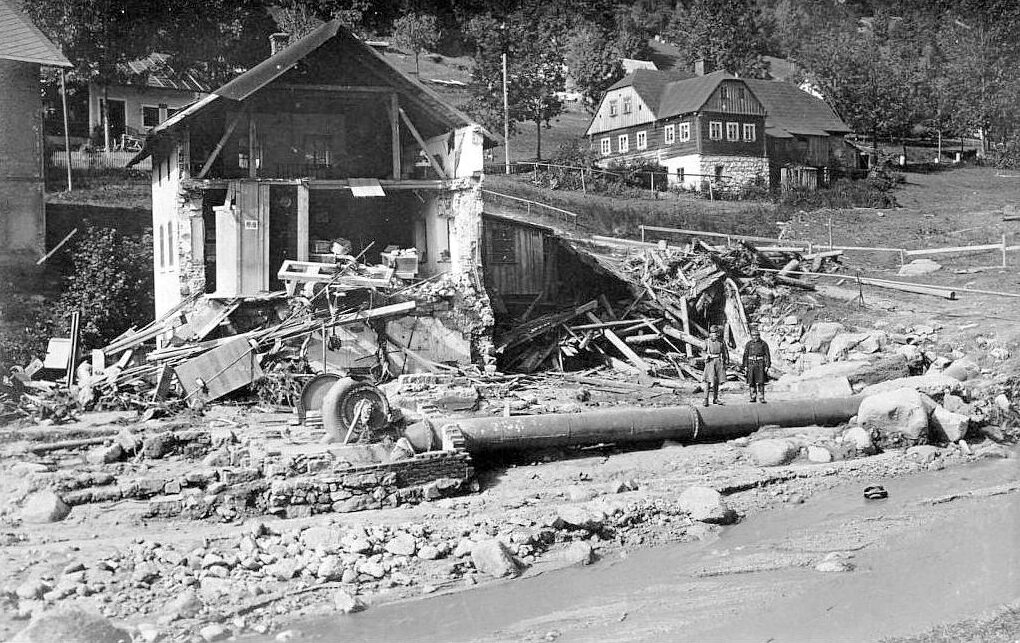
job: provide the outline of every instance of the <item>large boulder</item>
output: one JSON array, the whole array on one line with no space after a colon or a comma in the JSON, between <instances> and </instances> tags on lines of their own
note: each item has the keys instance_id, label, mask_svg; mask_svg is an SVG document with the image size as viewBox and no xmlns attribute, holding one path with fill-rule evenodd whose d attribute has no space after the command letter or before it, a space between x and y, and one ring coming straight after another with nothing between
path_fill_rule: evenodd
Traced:
<instances>
[{"instance_id":1,"label":"large boulder","mask_svg":"<svg viewBox=\"0 0 1020 643\"><path fill-rule=\"evenodd\" d=\"M920 393L911 388L901 388L868 395L863 399L858 411L858 423L877 437L877 444L882 447L891 447L908 446L926 443L928 438L928 406Z\"/></svg>"},{"instance_id":2,"label":"large boulder","mask_svg":"<svg viewBox=\"0 0 1020 643\"><path fill-rule=\"evenodd\" d=\"M45 490L32 494L26 501L21 512L21 518L23 522L41 524L61 521L69 515L71 508L53 491Z\"/></svg>"},{"instance_id":3,"label":"large boulder","mask_svg":"<svg viewBox=\"0 0 1020 643\"><path fill-rule=\"evenodd\" d=\"M684 490L678 498L679 507L689 514L692 520L709 523L722 524L727 524L733 521L735 517L735 512L727 506L721 494L714 489L706 487L691 487Z\"/></svg>"},{"instance_id":4,"label":"large boulder","mask_svg":"<svg viewBox=\"0 0 1020 643\"><path fill-rule=\"evenodd\" d=\"M875 448L871 433L870 431L860 426L849 426L842 435L843 443L853 447L854 451L861 454L870 455L875 452Z\"/></svg>"},{"instance_id":5,"label":"large boulder","mask_svg":"<svg viewBox=\"0 0 1020 643\"><path fill-rule=\"evenodd\" d=\"M474 544L471 551L471 559L474 566L479 572L498 578L518 575L523 567L503 542L497 539L487 539Z\"/></svg>"},{"instance_id":6,"label":"large boulder","mask_svg":"<svg viewBox=\"0 0 1020 643\"><path fill-rule=\"evenodd\" d=\"M852 386L860 387L900 378L908 377L910 373L908 361L905 357L899 354L894 353L890 354L883 354L867 363L865 367L858 369L853 373L847 376Z\"/></svg>"},{"instance_id":7,"label":"large boulder","mask_svg":"<svg viewBox=\"0 0 1020 643\"><path fill-rule=\"evenodd\" d=\"M930 416L930 426L932 430L932 436L935 440L955 443L966 437L970 424L969 416L948 410L942 406L936 405Z\"/></svg>"},{"instance_id":8,"label":"large boulder","mask_svg":"<svg viewBox=\"0 0 1020 643\"><path fill-rule=\"evenodd\" d=\"M976 378L981 375L981 368L973 361L965 357L960 359L955 360L942 371L942 374L956 379L962 382L967 380Z\"/></svg>"},{"instance_id":9,"label":"large boulder","mask_svg":"<svg viewBox=\"0 0 1020 643\"><path fill-rule=\"evenodd\" d=\"M869 396L898 389L909 388L929 396L939 396L946 393L959 393L962 389L962 384L958 379L941 374L930 374L926 375L899 378L878 383L867 386L862 392L864 396Z\"/></svg>"},{"instance_id":10,"label":"large boulder","mask_svg":"<svg viewBox=\"0 0 1020 643\"><path fill-rule=\"evenodd\" d=\"M34 616L29 625L10 639L11 643L53 643L58 641L62 643L131 643L132 637L129 631L117 627L103 617L75 608L58 608Z\"/></svg>"},{"instance_id":11,"label":"large boulder","mask_svg":"<svg viewBox=\"0 0 1020 643\"><path fill-rule=\"evenodd\" d=\"M582 505L568 505L560 508L552 524L554 528L571 530L576 529L581 529L593 532L598 531L602 528L605 518L605 514L588 506Z\"/></svg>"},{"instance_id":12,"label":"large boulder","mask_svg":"<svg viewBox=\"0 0 1020 643\"><path fill-rule=\"evenodd\" d=\"M858 345L869 337L869 333L840 333L835 336L830 343L827 353L827 358L831 361L839 361L847 358L848 353Z\"/></svg>"},{"instance_id":13,"label":"large boulder","mask_svg":"<svg viewBox=\"0 0 1020 643\"><path fill-rule=\"evenodd\" d=\"M786 439L763 439L754 441L748 446L748 450L755 463L759 466L781 466L789 463L798 455L800 448L796 442Z\"/></svg>"},{"instance_id":14,"label":"large boulder","mask_svg":"<svg viewBox=\"0 0 1020 643\"><path fill-rule=\"evenodd\" d=\"M846 377L827 377L811 379L799 378L788 384L790 393L802 398L811 398L816 399L842 397L850 397L853 393L850 383Z\"/></svg>"},{"instance_id":15,"label":"large boulder","mask_svg":"<svg viewBox=\"0 0 1020 643\"><path fill-rule=\"evenodd\" d=\"M917 345L911 344L905 344L897 347L894 352L904 357L907 363L908 368L919 368L923 366L924 362L924 353Z\"/></svg>"},{"instance_id":16,"label":"large boulder","mask_svg":"<svg viewBox=\"0 0 1020 643\"><path fill-rule=\"evenodd\" d=\"M815 322L801 340L807 352L827 352L829 346L834 337L844 330L844 326L838 322Z\"/></svg>"}]
</instances>

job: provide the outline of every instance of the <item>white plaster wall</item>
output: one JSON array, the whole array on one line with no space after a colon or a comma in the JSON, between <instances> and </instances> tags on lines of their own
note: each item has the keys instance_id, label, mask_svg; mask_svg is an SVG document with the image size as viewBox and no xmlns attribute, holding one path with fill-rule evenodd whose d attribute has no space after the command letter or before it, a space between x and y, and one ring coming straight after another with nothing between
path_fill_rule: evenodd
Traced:
<instances>
[{"instance_id":1,"label":"white plaster wall","mask_svg":"<svg viewBox=\"0 0 1020 643\"><path fill-rule=\"evenodd\" d=\"M181 266L180 240L183 226L178 211L178 193L180 184L178 166L178 150L176 146L168 155L153 159L152 181L153 255L155 310L157 318L181 300L179 273ZM168 233L168 225L172 223L172 233Z\"/></svg>"},{"instance_id":2,"label":"white plaster wall","mask_svg":"<svg viewBox=\"0 0 1020 643\"><path fill-rule=\"evenodd\" d=\"M669 185L672 187L681 185L686 189L696 189L699 187L702 177L696 175L702 173L701 155L695 154L662 159L661 164L666 167L669 173ZM683 182L680 181L680 170L683 169L684 177Z\"/></svg>"},{"instance_id":3,"label":"white plaster wall","mask_svg":"<svg viewBox=\"0 0 1020 643\"><path fill-rule=\"evenodd\" d=\"M452 131L442 135L426 139L426 149L429 154L439 157L441 165L448 178L468 178L483 170L484 154L483 146L484 140L480 126L473 124Z\"/></svg>"}]
</instances>

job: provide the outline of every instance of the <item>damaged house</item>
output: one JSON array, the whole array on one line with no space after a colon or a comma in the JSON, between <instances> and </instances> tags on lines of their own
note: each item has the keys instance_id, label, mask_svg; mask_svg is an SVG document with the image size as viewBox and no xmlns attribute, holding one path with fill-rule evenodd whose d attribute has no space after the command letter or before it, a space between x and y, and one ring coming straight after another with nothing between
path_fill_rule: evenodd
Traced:
<instances>
[{"instance_id":1,"label":"damaged house","mask_svg":"<svg viewBox=\"0 0 1020 643\"><path fill-rule=\"evenodd\" d=\"M259 298L317 279L316 271L336 261L333 251L338 240L360 264L396 266L396 276L425 280L446 274L488 306L481 280L481 182L483 147L496 142L483 128L402 73L335 21L326 24L152 129L143 149L132 162L152 157L153 231L156 315L162 316L189 297L204 293L207 299Z\"/></svg>"}]
</instances>

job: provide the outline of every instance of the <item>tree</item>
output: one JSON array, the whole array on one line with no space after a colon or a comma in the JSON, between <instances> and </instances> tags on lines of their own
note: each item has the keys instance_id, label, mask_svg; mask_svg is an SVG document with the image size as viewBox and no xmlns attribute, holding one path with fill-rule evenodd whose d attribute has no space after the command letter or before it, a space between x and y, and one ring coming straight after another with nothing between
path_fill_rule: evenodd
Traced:
<instances>
[{"instance_id":1,"label":"tree","mask_svg":"<svg viewBox=\"0 0 1020 643\"><path fill-rule=\"evenodd\" d=\"M419 76L419 57L422 52L434 49L440 40L441 32L436 16L424 13L411 13L398 18L393 24L394 39L398 47L409 49L414 53L415 63L415 75Z\"/></svg>"},{"instance_id":2,"label":"tree","mask_svg":"<svg viewBox=\"0 0 1020 643\"><path fill-rule=\"evenodd\" d=\"M854 130L876 137L902 136L910 130L916 111L911 91L915 84L915 68L911 60L903 58L903 50L890 33L888 16L877 16L868 28L848 27L844 25L817 32L813 38L801 48L797 62L805 68L807 79L820 90L824 98L848 123Z\"/></svg>"},{"instance_id":3,"label":"tree","mask_svg":"<svg viewBox=\"0 0 1020 643\"><path fill-rule=\"evenodd\" d=\"M144 323L153 317L153 303L152 238L147 234L137 238L127 237L110 228L99 228L89 226L72 253L73 270L68 279L67 287L57 305L58 313L67 314L79 310L82 314L81 340L86 348L97 348L103 346L132 326Z\"/></svg>"},{"instance_id":4,"label":"tree","mask_svg":"<svg viewBox=\"0 0 1020 643\"><path fill-rule=\"evenodd\" d=\"M596 26L588 24L575 31L569 38L565 57L565 61L571 77L580 91L585 105L589 112L593 112L605 91L624 75L621 55L616 42Z\"/></svg>"},{"instance_id":5,"label":"tree","mask_svg":"<svg viewBox=\"0 0 1020 643\"><path fill-rule=\"evenodd\" d=\"M700 60L711 64L713 68L744 76L762 77L766 69L762 56L767 52L767 42L763 34L762 19L752 0L692 0L688 5L678 4L664 34L680 49L682 57L689 66Z\"/></svg>"},{"instance_id":6,"label":"tree","mask_svg":"<svg viewBox=\"0 0 1020 643\"><path fill-rule=\"evenodd\" d=\"M469 20L466 31L476 50L472 74L470 111L486 125L498 131L502 130L503 116L502 73L502 54L506 52L508 61L508 95L510 132L516 134L518 122L535 122L537 134L536 158L541 159L541 129L550 127L550 120L562 113L563 105L557 93L563 91L565 85L562 30L558 27L556 10L547 11L539 7L517 9L501 21L489 13Z\"/></svg>"},{"instance_id":7,"label":"tree","mask_svg":"<svg viewBox=\"0 0 1020 643\"><path fill-rule=\"evenodd\" d=\"M249 67L268 54L266 39L273 28L262 0L182 0L172 3L150 2L146 0L68 0L61 2L46 0L23 0L22 7L46 35L58 45L74 66L71 81L78 84L93 82L104 88L104 107L108 105L104 87L126 81L125 63L159 52L170 55L170 65L179 69L190 69L209 84L218 84L233 75L238 67ZM109 115L104 112L104 136L106 147L110 149Z\"/></svg>"}]
</instances>

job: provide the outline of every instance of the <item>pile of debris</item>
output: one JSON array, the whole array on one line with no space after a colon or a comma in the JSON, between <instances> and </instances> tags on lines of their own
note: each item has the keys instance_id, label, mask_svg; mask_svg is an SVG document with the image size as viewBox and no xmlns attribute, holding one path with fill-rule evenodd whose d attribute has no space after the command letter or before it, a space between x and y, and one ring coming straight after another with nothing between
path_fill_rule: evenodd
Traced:
<instances>
[{"instance_id":1,"label":"pile of debris","mask_svg":"<svg viewBox=\"0 0 1020 643\"><path fill-rule=\"evenodd\" d=\"M379 382L402 373L452 372L470 364L472 350L493 322L478 276L441 274L426 280L402 280L393 267L363 265L350 256L333 264L285 261L278 274L286 289L251 297L191 295L145 326L126 331L103 348L82 356L75 339L53 339L48 359L4 375L0 384L4 412L59 424L86 410L135 409L146 418L187 408L200 408L213 400L255 394L264 405L298 407L304 385L318 373L339 372Z\"/></svg>"},{"instance_id":2,"label":"pile of debris","mask_svg":"<svg viewBox=\"0 0 1020 643\"><path fill-rule=\"evenodd\" d=\"M588 258L599 269L625 284L630 297L613 301L603 294L582 304L517 324L497 340L496 349L504 369L529 373L540 369L571 370L597 363L607 363L624 372L680 382L700 379L701 353L712 326L719 325L730 350L731 377L740 378L736 368L750 334L751 316L761 307L786 298L791 287L809 290L814 286L793 276L802 262L810 261L812 270L831 270L837 267L838 252L801 255L794 250L782 248L759 249L742 242L717 247L696 241L684 246L636 244L623 248L626 254L616 257L590 251ZM578 244L574 250L586 253Z\"/></svg>"}]
</instances>

